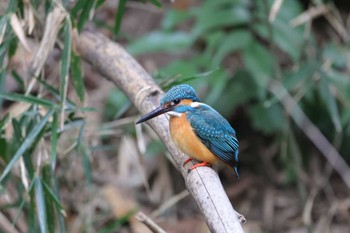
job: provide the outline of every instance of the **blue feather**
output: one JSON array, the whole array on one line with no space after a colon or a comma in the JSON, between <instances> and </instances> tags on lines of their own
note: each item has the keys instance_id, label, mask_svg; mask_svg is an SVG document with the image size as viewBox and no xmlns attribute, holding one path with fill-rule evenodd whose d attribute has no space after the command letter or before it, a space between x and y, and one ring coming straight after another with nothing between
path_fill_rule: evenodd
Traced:
<instances>
[{"instance_id":1,"label":"blue feather","mask_svg":"<svg viewBox=\"0 0 350 233\"><path fill-rule=\"evenodd\" d=\"M239 146L235 131L224 117L223 117L215 110L209 106L205 104L200 104L200 106L192 109L187 113L187 117L193 129L196 134L207 148L220 159L227 164L233 168L238 176L237 166L238 164L238 156Z\"/></svg>"}]
</instances>

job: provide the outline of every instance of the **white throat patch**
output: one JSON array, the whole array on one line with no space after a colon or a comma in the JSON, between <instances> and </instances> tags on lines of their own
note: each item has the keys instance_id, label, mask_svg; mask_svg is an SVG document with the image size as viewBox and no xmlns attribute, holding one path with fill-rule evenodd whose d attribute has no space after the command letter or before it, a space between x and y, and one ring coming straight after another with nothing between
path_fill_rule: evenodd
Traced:
<instances>
[{"instance_id":1,"label":"white throat patch","mask_svg":"<svg viewBox=\"0 0 350 233\"><path fill-rule=\"evenodd\" d=\"M200 106L205 104L198 102L192 102L190 105L191 107L196 108L200 107Z\"/></svg>"},{"instance_id":2,"label":"white throat patch","mask_svg":"<svg viewBox=\"0 0 350 233\"><path fill-rule=\"evenodd\" d=\"M174 111L171 111L167 112L168 115L177 117L181 117L182 113L179 113Z\"/></svg>"}]
</instances>

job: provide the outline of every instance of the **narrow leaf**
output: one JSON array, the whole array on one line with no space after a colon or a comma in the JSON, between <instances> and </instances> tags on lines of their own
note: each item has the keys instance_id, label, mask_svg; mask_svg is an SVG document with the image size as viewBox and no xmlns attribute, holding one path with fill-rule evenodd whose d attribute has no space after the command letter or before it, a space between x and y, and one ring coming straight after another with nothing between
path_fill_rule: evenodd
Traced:
<instances>
[{"instance_id":1,"label":"narrow leaf","mask_svg":"<svg viewBox=\"0 0 350 233\"><path fill-rule=\"evenodd\" d=\"M72 71L72 77L73 85L75 89L80 100L81 101L83 102L84 100L84 83L80 57L73 52L72 53L71 63Z\"/></svg>"},{"instance_id":2,"label":"narrow leaf","mask_svg":"<svg viewBox=\"0 0 350 233\"><path fill-rule=\"evenodd\" d=\"M25 83L18 73L14 70L13 71L12 69L11 74L14 79L19 85L21 89L21 90L25 90Z\"/></svg>"},{"instance_id":3,"label":"narrow leaf","mask_svg":"<svg viewBox=\"0 0 350 233\"><path fill-rule=\"evenodd\" d=\"M63 31L64 37L64 49L62 54L61 69L61 95L61 103L65 102L63 100L65 97L65 92L64 90L67 83L67 77L69 72L71 55L71 30L70 23L68 19L66 19Z\"/></svg>"},{"instance_id":4,"label":"narrow leaf","mask_svg":"<svg viewBox=\"0 0 350 233\"><path fill-rule=\"evenodd\" d=\"M339 132L343 131L342 130L339 113L339 111L335 97L331 92L331 88L330 83L329 83L325 74L324 74L320 76L322 77L321 78L320 82L321 86L320 92L324 102L325 102L327 109L330 115L336 131Z\"/></svg>"},{"instance_id":5,"label":"narrow leaf","mask_svg":"<svg viewBox=\"0 0 350 233\"><path fill-rule=\"evenodd\" d=\"M63 28L64 42L64 48L62 54L61 60L60 85L60 90L61 112L61 126L59 127L63 128L65 107L67 95L68 83L68 78L70 65L71 57L71 29L70 20L67 18L65 21L64 30Z\"/></svg>"},{"instance_id":6,"label":"narrow leaf","mask_svg":"<svg viewBox=\"0 0 350 233\"><path fill-rule=\"evenodd\" d=\"M115 36L116 35L119 33L122 20L125 10L126 2L128 0L120 0L119 3L117 12L115 16L115 21L114 28L113 32Z\"/></svg>"},{"instance_id":7,"label":"narrow leaf","mask_svg":"<svg viewBox=\"0 0 350 233\"><path fill-rule=\"evenodd\" d=\"M4 170L0 177L0 182L4 181L3 180L9 173L15 164L16 162L23 154L32 144L36 137L41 131L45 126L48 121L53 114L55 109L51 109L45 116L28 135L25 139L8 164Z\"/></svg>"},{"instance_id":8,"label":"narrow leaf","mask_svg":"<svg viewBox=\"0 0 350 233\"><path fill-rule=\"evenodd\" d=\"M153 3L152 4L160 8L162 6L160 2L161 1L155 0L149 0Z\"/></svg>"},{"instance_id":9,"label":"narrow leaf","mask_svg":"<svg viewBox=\"0 0 350 233\"><path fill-rule=\"evenodd\" d=\"M27 96L15 93L6 93L0 92L0 98L3 98L11 101L20 102L25 102L36 105L40 105L46 107L51 107L55 105L54 103L48 100L43 99L33 96L27 95Z\"/></svg>"},{"instance_id":10,"label":"narrow leaf","mask_svg":"<svg viewBox=\"0 0 350 233\"><path fill-rule=\"evenodd\" d=\"M90 16L94 9L95 1L96 0L89 0L91 1L86 1L79 19L77 27L80 33L85 23L89 20Z\"/></svg>"},{"instance_id":11,"label":"narrow leaf","mask_svg":"<svg viewBox=\"0 0 350 233\"><path fill-rule=\"evenodd\" d=\"M57 100L60 100L60 94L58 89L50 85L46 82L43 80L37 79L37 81L43 85L47 91L51 93ZM66 98L66 108L69 110L75 110L76 108L76 106L74 102L68 98Z\"/></svg>"},{"instance_id":12,"label":"narrow leaf","mask_svg":"<svg viewBox=\"0 0 350 233\"><path fill-rule=\"evenodd\" d=\"M71 17L73 18L77 18L78 12L82 9L84 9L84 6L87 2L84 0L78 0L75 4L75 5L72 9L70 13Z\"/></svg>"},{"instance_id":13,"label":"narrow leaf","mask_svg":"<svg viewBox=\"0 0 350 233\"><path fill-rule=\"evenodd\" d=\"M57 149L58 127L58 118L57 114L54 114L53 116L53 120L51 128L51 167L52 173L55 169L56 165L57 153Z\"/></svg>"},{"instance_id":14,"label":"narrow leaf","mask_svg":"<svg viewBox=\"0 0 350 233\"><path fill-rule=\"evenodd\" d=\"M35 186L35 193L37 209L38 216L40 229L41 233L45 233L47 232L46 215L46 210L44 194L42 184L41 178L40 177L36 177Z\"/></svg>"},{"instance_id":15,"label":"narrow leaf","mask_svg":"<svg viewBox=\"0 0 350 233\"><path fill-rule=\"evenodd\" d=\"M29 52L31 52L30 46L28 44L23 28L16 14L14 13L13 12L10 16L10 24L12 28L19 40L22 44L25 49Z\"/></svg>"},{"instance_id":16,"label":"narrow leaf","mask_svg":"<svg viewBox=\"0 0 350 233\"><path fill-rule=\"evenodd\" d=\"M49 198L51 198L52 202L53 200L59 210L62 210L63 208L63 207L60 201L48 184L44 181L42 183L46 193Z\"/></svg>"},{"instance_id":17,"label":"narrow leaf","mask_svg":"<svg viewBox=\"0 0 350 233\"><path fill-rule=\"evenodd\" d=\"M3 15L0 20L0 44L2 44L4 36L5 36L5 34L7 26L7 16L5 15Z\"/></svg>"},{"instance_id":18,"label":"narrow leaf","mask_svg":"<svg viewBox=\"0 0 350 233\"><path fill-rule=\"evenodd\" d=\"M22 198L22 200L19 205L17 209L17 212L15 217L13 221L13 225L16 225L17 222L24 207L27 201L27 199L26 198ZM30 193L33 189L34 185L36 181L36 179L32 179L30 183L28 188L27 193Z\"/></svg>"}]
</instances>

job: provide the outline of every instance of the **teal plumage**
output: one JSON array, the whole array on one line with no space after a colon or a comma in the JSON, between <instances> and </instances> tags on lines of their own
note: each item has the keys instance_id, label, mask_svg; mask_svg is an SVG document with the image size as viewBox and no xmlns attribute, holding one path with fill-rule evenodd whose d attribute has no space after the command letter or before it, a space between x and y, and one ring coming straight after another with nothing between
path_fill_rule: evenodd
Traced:
<instances>
[{"instance_id":1,"label":"teal plumage","mask_svg":"<svg viewBox=\"0 0 350 233\"><path fill-rule=\"evenodd\" d=\"M211 152L228 165L233 168L238 177L238 171L237 167L238 163L238 156L239 146L235 131L230 125L225 118L224 118L215 110L207 105L203 104L196 108L195 108L187 113L187 117L195 133Z\"/></svg>"},{"instance_id":2,"label":"teal plumage","mask_svg":"<svg viewBox=\"0 0 350 233\"><path fill-rule=\"evenodd\" d=\"M236 133L227 120L223 117L215 110L208 105L201 103L194 89L190 86L186 84L183 84L172 87L162 98L159 107L151 112L143 116L137 123L143 122L153 118L161 114L168 113L173 117L180 119L185 113L185 118L189 123L190 131L194 133L193 137L195 137L204 145L195 145L201 147L206 147L206 151L223 162L234 169L235 173L239 177L237 168L238 162L239 143L236 137ZM178 122L176 127L183 128L182 123L178 126ZM180 140L183 143L188 144L186 141ZM204 161L206 165L208 161ZM195 168L196 164L192 167ZM201 156L195 156L201 158Z\"/></svg>"}]
</instances>

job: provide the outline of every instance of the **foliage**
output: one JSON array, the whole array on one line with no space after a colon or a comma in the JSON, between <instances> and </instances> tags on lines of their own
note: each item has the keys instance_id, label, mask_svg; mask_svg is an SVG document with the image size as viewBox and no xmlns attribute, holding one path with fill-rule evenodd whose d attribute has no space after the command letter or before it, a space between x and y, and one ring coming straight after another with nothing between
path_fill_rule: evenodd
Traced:
<instances>
[{"instance_id":1,"label":"foliage","mask_svg":"<svg viewBox=\"0 0 350 233\"><path fill-rule=\"evenodd\" d=\"M348 95L350 86L348 75L350 55L347 44L328 41L320 43L316 41L314 31L310 31L311 21L296 26L292 24L297 16L303 13L304 9L299 1L284 1L274 20L269 20L269 13L274 1L270 0L258 1L248 1L240 0L232 1L222 0L218 1L205 1L200 6L191 8L186 11L170 10L166 13L160 29L150 33L130 44L128 48L132 54L137 55L152 52L161 52L181 54L185 57L162 68L156 76L160 81L176 75L191 75L208 70L219 68L223 71L204 78L199 78L192 82L199 89L206 89L205 101L214 106L227 117L238 108L244 106L244 110L255 129L266 135L282 135L276 138L277 143L297 146L299 151L303 145L301 141L294 145L291 140L298 141L296 137L300 133L299 129L289 122L290 117L269 88L272 81L277 81L289 92L303 110L330 140L336 143L343 154L347 155L348 147L345 142L349 139L349 108L350 100ZM284 166L292 166L293 181L297 178L297 169L288 162L292 157L292 148L288 148L288 157L281 156ZM186 32L181 30L181 26L189 22L193 22L191 28ZM306 154L300 154L301 158L307 158ZM342 20L337 17L333 20Z\"/></svg>"},{"instance_id":2,"label":"foliage","mask_svg":"<svg viewBox=\"0 0 350 233\"><path fill-rule=\"evenodd\" d=\"M203 99L228 118L238 109L242 109L255 130L262 134L275 136L274 143L278 143L282 149L279 160L289 182L298 182L298 170L307 168L309 145L299 138L300 130L290 121L290 117L270 89L271 82L276 81L291 94L301 108L344 155L348 155L349 147L345 142L350 139L350 87L349 70L350 58L349 47L346 43L327 41L320 43L316 40L310 21L295 27L291 22L304 11L299 1L284 1L274 21L268 19L273 0L256 1L236 0L207 0L196 6L183 11L169 9L164 15L161 28L133 41L128 46L129 51L135 56L148 53L160 52L174 54L183 58L164 66L154 75L165 89L179 82L189 82L209 94ZM85 98L84 74L79 56L75 53L72 38L75 29L80 32L86 23L93 18L95 10L103 5L105 0L84 1L78 0L73 3L67 0L59 1L31 1L11 0L0 20L0 104L12 102L25 104L24 110L17 116L4 114L0 120L0 158L1 162L0 189L1 195L6 194L6 185L13 183L18 189L18 200L6 206L1 206L2 209L15 209L18 215L25 214L29 232L66 232L66 225L59 190L59 181L56 177L58 139L65 133L71 133L73 148L81 155L86 178L89 184L92 178L89 158L90 148L84 143L85 121L78 115L92 109L79 107ZM48 16L57 5L64 11L64 19L59 24L59 32L57 38L53 38L60 49L60 82L56 86L47 83L42 69L31 78L39 86L38 93L31 92L31 85L14 70L10 72L24 94L7 93L3 90L8 71L8 60L15 55L19 45L25 43L21 37L21 31L13 22L14 17L24 20L29 9L42 16L35 18L36 22L32 35L36 38L42 38L45 22L39 22L41 17L46 20ZM130 104L122 95L113 93L106 105L105 118L116 118L125 113ZM126 9L126 1L120 0L117 8L111 32L114 36L120 35L120 28ZM73 101L67 97L67 92L70 82L79 100ZM112 231L126 220L122 219L115 222L106 228L106 232ZM150 4L161 8L159 0L149 0ZM13 132L9 138L5 130L9 125ZM21 175L16 174L15 164L20 164ZM191 25L190 29L183 30L181 25ZM26 20L25 31L29 31L29 24ZM107 109L118 109L114 113Z\"/></svg>"},{"instance_id":3,"label":"foliage","mask_svg":"<svg viewBox=\"0 0 350 233\"><path fill-rule=\"evenodd\" d=\"M15 209L19 217L23 213L27 218L28 232L55 232L56 228L61 232L66 232L63 208L60 199L59 182L55 175L57 160L57 150L63 148L58 148L58 140L62 134L78 130L79 134L71 133L72 146L71 150L75 149L81 154L87 180L91 182L91 174L89 156L89 151L83 140L85 121L76 115L92 110L88 108L81 108L79 102L74 102L67 97L67 92L70 80L80 101L83 102L85 97L84 75L80 59L72 46L72 37L73 29L76 28L81 31L85 23L90 19L97 7L101 6L105 0L90 1L80 0L73 5L64 0L61 5L60 1L26 1L10 0L5 13L0 17L0 63L1 67L0 78L0 104L11 102L19 103L20 112L17 116L10 114L3 115L0 121L0 138L1 174L0 179L2 194L6 194L4 187L11 183L18 187L18 201L9 205L0 207L6 209ZM13 77L20 86L24 94L8 93L4 91L4 84L7 77L7 71L10 67L8 61L15 55L19 42L27 49L27 41L21 35L26 33L34 35L39 38L43 37L44 24L52 22L47 19L55 8L62 9L64 16L63 21L57 21L58 25L48 24L47 27L56 27L60 29L58 36L52 39L61 47L60 67L60 83L54 86L47 83L43 70L31 70L29 75L32 83L28 83L28 77L21 77L15 69L11 71ZM116 25L114 31L117 35L124 10L119 6L120 11L116 16ZM36 20L35 26L31 32L28 16ZM22 173L19 177L15 171L15 164L20 164ZM34 84L39 86L37 94L29 94ZM26 22L24 26L15 23L20 20ZM40 17L46 21L40 22ZM49 139L51 144L45 143ZM152 1L158 5L158 1ZM10 128L14 132L9 132Z\"/></svg>"}]
</instances>

